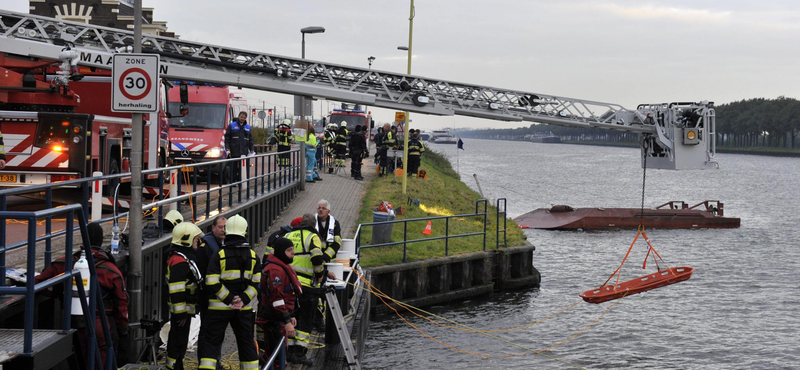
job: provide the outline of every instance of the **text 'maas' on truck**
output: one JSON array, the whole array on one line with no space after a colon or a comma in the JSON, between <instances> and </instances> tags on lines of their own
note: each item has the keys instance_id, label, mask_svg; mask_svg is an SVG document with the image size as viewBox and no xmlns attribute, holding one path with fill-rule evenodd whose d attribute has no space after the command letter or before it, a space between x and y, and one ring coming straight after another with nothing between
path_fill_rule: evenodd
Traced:
<instances>
[{"instance_id":1,"label":"text 'maas' on truck","mask_svg":"<svg viewBox=\"0 0 800 370\"><path fill-rule=\"evenodd\" d=\"M6 76L0 84L3 88L0 98L0 130L3 134L7 160L6 168L0 172L0 187L6 188L59 182L91 176L96 170L105 174L128 172L131 146L131 114L111 112L111 84L109 72L82 67L76 68L69 65L71 59L68 55L60 62L0 53L0 73ZM145 124L143 169L153 169L165 163L168 140L166 102L168 84L159 83L159 108L157 113L144 115Z\"/></svg>"},{"instance_id":2,"label":"text 'maas' on truck","mask_svg":"<svg viewBox=\"0 0 800 370\"><path fill-rule=\"evenodd\" d=\"M242 92L232 90L227 87L207 84L195 84L190 82L188 88L188 107L191 114L169 118L170 158L175 165L206 162L221 159L226 157L224 138L226 128L228 123L237 119L238 112L243 111L247 112L247 103ZM178 91L169 91L169 106L171 110L177 110L181 104ZM210 169L211 175L219 175L222 166L215 166ZM206 172L210 170L202 166L197 171Z\"/></svg>"}]
</instances>

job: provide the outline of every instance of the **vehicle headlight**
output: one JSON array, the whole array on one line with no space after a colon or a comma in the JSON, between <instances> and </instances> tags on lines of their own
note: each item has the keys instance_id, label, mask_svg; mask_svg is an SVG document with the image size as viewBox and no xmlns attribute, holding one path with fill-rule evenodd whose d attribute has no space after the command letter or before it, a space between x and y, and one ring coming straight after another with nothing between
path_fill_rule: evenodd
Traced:
<instances>
[{"instance_id":1,"label":"vehicle headlight","mask_svg":"<svg viewBox=\"0 0 800 370\"><path fill-rule=\"evenodd\" d=\"M210 158L219 158L221 154L221 149L217 147L215 147L206 152L206 153L205 157Z\"/></svg>"}]
</instances>

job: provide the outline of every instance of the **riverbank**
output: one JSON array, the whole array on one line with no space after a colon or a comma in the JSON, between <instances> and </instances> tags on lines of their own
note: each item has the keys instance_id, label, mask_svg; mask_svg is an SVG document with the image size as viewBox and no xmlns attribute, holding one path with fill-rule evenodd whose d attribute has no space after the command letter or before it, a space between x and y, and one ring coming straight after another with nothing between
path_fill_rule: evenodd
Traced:
<instances>
[{"instance_id":1,"label":"riverbank","mask_svg":"<svg viewBox=\"0 0 800 370\"><path fill-rule=\"evenodd\" d=\"M407 195L402 194L402 179L391 177L377 177L369 183L359 215L357 223L368 223L373 221L373 210L384 201L391 203L397 213L396 220L443 216L476 214L476 201L482 197L463 183L449 161L440 154L429 150L422 156L420 168L427 172L427 179L409 178L407 184ZM442 239L407 244L407 262L417 261L441 257L483 251L483 235L471 236L451 239L447 242ZM449 235L483 232L484 228L484 216L473 216L452 219L448 222L444 220L431 220L431 235L422 234L427 226L427 221L407 222L406 240L439 238ZM398 245L363 250L361 254L361 262L364 267L374 267L395 264L403 262L403 245ZM506 241L504 245L500 232L501 248L526 244L526 238L515 222L509 218L506 221ZM486 249L494 249L496 245L496 231L497 208L489 204L486 216ZM402 241L404 236L403 224L395 224L391 236L392 241ZM365 227L362 231L361 240L362 246L368 246L372 239L372 227ZM483 205L479 203L479 212L483 213ZM402 206L403 213L399 214Z\"/></svg>"}]
</instances>

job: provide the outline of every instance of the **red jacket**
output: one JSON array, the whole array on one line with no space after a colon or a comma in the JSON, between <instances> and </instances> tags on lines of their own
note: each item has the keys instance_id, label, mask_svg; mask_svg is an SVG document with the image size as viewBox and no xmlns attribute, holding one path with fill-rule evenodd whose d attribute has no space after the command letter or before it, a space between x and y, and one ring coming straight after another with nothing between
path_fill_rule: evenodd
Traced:
<instances>
[{"instance_id":1,"label":"red jacket","mask_svg":"<svg viewBox=\"0 0 800 370\"><path fill-rule=\"evenodd\" d=\"M128 312L129 300L126 290L124 277L118 268L102 250L93 249L93 256L98 277L98 282L103 294L104 307L108 315L114 318L118 328L127 328L129 324ZM55 261L40 274L35 278L36 284L62 274L66 271L63 257ZM80 256L80 252L73 254L73 266Z\"/></svg>"},{"instance_id":2,"label":"red jacket","mask_svg":"<svg viewBox=\"0 0 800 370\"><path fill-rule=\"evenodd\" d=\"M275 321L283 323L288 323L293 316L296 305L296 296L302 293L302 289L295 272L292 267L287 265L271 254L266 257L265 265L262 271L260 286L261 290L259 301L258 317L256 323L262 325L268 321Z\"/></svg>"}]
</instances>

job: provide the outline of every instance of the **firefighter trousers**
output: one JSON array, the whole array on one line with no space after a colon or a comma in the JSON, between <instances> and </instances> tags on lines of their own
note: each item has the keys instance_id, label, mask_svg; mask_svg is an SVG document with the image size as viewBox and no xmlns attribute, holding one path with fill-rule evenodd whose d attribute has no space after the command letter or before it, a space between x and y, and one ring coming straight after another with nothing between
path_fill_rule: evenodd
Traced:
<instances>
[{"instance_id":1,"label":"firefighter trousers","mask_svg":"<svg viewBox=\"0 0 800 370\"><path fill-rule=\"evenodd\" d=\"M353 151L351 154L352 159L351 160L351 175L354 177L361 177L362 156L362 152L360 151Z\"/></svg>"},{"instance_id":2,"label":"firefighter trousers","mask_svg":"<svg viewBox=\"0 0 800 370\"><path fill-rule=\"evenodd\" d=\"M189 334L192 318L187 318L184 326L179 326L178 321L171 317L170 320L170 330L168 336L167 351L166 368L169 369L180 370L184 369L183 362L186 352L189 338Z\"/></svg>"},{"instance_id":3,"label":"firefighter trousers","mask_svg":"<svg viewBox=\"0 0 800 370\"><path fill-rule=\"evenodd\" d=\"M226 329L229 323L236 338L241 369L258 369L258 355L255 344L254 334L255 318L254 313L250 310L209 310L205 315L207 323L207 329L203 331L206 337L201 348L199 348L198 355L200 359L199 369L206 369L213 370L217 368L217 363L216 354L219 352L224 340Z\"/></svg>"},{"instance_id":4,"label":"firefighter trousers","mask_svg":"<svg viewBox=\"0 0 800 370\"><path fill-rule=\"evenodd\" d=\"M278 154L278 166L282 167L286 167L290 165L290 153L288 153L291 148L291 146L278 145L277 147L277 151L282 154Z\"/></svg>"},{"instance_id":5,"label":"firefighter trousers","mask_svg":"<svg viewBox=\"0 0 800 370\"><path fill-rule=\"evenodd\" d=\"M418 169L419 171L420 161L420 155L409 155L408 157L409 165L408 172L408 176L415 175L417 175Z\"/></svg>"}]
</instances>

